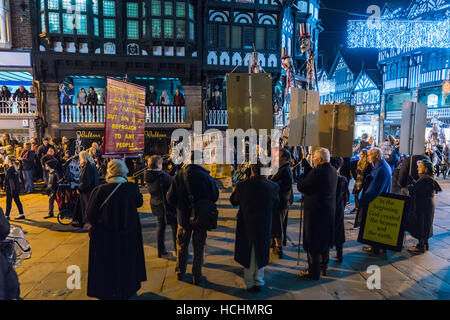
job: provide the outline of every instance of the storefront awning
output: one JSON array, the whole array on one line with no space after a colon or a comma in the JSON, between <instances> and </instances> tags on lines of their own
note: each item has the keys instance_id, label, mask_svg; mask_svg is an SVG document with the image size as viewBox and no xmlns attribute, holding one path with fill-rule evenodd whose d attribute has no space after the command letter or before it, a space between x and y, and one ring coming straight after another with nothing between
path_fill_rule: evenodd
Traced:
<instances>
[{"instance_id":1,"label":"storefront awning","mask_svg":"<svg viewBox=\"0 0 450 320\"><path fill-rule=\"evenodd\" d=\"M9 86L17 86L21 85L28 86L32 85L33 77L30 72L18 71L0 71L0 86L4 85Z\"/></svg>"}]
</instances>

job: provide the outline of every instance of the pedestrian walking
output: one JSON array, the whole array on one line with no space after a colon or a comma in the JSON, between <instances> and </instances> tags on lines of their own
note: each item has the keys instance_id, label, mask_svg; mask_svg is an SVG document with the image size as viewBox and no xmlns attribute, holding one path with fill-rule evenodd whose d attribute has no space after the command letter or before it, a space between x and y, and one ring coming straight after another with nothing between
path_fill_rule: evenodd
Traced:
<instances>
[{"instance_id":1,"label":"pedestrian walking","mask_svg":"<svg viewBox=\"0 0 450 320\"><path fill-rule=\"evenodd\" d=\"M193 203L198 203L200 207L193 209L200 213L199 210L204 210L209 211L208 207L214 206L219 197L219 192L214 179L210 176L208 171L199 165L193 163L195 159L202 159L201 153L197 152L191 152L191 164L185 165L183 169L178 172L174 178L167 194L168 203L176 207L178 228L177 233L177 254L176 271L178 280L183 281L187 265L188 249L191 237L193 241L194 255L192 272L194 285L198 285L203 281L202 271L204 248L207 236L207 229L201 227L195 228L191 225L190 220L192 212L191 208Z\"/></svg>"},{"instance_id":2,"label":"pedestrian walking","mask_svg":"<svg viewBox=\"0 0 450 320\"><path fill-rule=\"evenodd\" d=\"M274 217L274 220L272 224L272 232L275 243L276 254L281 258L283 257L283 244L285 247L287 240L286 231L289 207L293 202L293 193L292 186L293 176L291 168L291 153L286 149L284 148L279 151L279 168L277 173L270 178L271 180L279 185L279 206L277 209L277 213Z\"/></svg>"},{"instance_id":3,"label":"pedestrian walking","mask_svg":"<svg viewBox=\"0 0 450 320\"><path fill-rule=\"evenodd\" d=\"M300 276L307 279L316 280L320 280L320 274L326 275L329 258L329 250L333 245L334 223L334 217L336 209L336 193L338 177L336 170L330 163L330 154L328 150L324 148L318 148L313 155L313 169L305 159L303 159L304 174L302 174L298 180L297 185L298 191L303 193L304 199L304 218L303 247L307 253L308 263L308 269L300 272Z\"/></svg>"},{"instance_id":4,"label":"pedestrian walking","mask_svg":"<svg viewBox=\"0 0 450 320\"><path fill-rule=\"evenodd\" d=\"M90 238L88 274L87 295L101 299L114 300L121 300L133 298L141 287L141 282L146 281L146 272L141 223L137 209L143 205L143 197L136 185L127 181L128 170L123 161L115 159L108 162L106 184L97 186L92 192L88 205L86 213Z\"/></svg>"},{"instance_id":5,"label":"pedestrian walking","mask_svg":"<svg viewBox=\"0 0 450 320\"><path fill-rule=\"evenodd\" d=\"M272 239L272 221L276 221L279 217L280 188L278 184L261 176L261 164L254 164L250 166L251 170L251 174L250 178L239 182L231 196L230 201L233 206L239 206L237 218L235 249L235 260L244 267L244 280L246 287L249 292L259 292L264 284L264 267L269 264L270 246Z\"/></svg>"},{"instance_id":6,"label":"pedestrian walking","mask_svg":"<svg viewBox=\"0 0 450 320\"><path fill-rule=\"evenodd\" d=\"M35 161L35 154L31 147L31 143L27 141L24 145L24 149L21 153L19 158L18 158L21 162L23 172L24 184L24 188L26 193L32 193L34 190L34 181L33 177Z\"/></svg>"},{"instance_id":7,"label":"pedestrian walking","mask_svg":"<svg viewBox=\"0 0 450 320\"><path fill-rule=\"evenodd\" d=\"M12 199L15 203L19 212L19 215L17 219L25 219L25 217L22 204L20 200L20 185L19 180L18 173L16 168L17 164L14 157L9 157L8 163L6 167L5 183L6 199L6 210L5 214L7 219L10 220L10 214L12 207Z\"/></svg>"},{"instance_id":8,"label":"pedestrian walking","mask_svg":"<svg viewBox=\"0 0 450 320\"><path fill-rule=\"evenodd\" d=\"M99 185L99 177L97 169L94 161L90 155L88 151L83 151L79 153L80 165L80 174L79 179L78 192L80 196L80 203L81 215L79 212L75 220L81 225L87 221L86 211L90 196L93 189Z\"/></svg>"},{"instance_id":9,"label":"pedestrian walking","mask_svg":"<svg viewBox=\"0 0 450 320\"><path fill-rule=\"evenodd\" d=\"M169 204L166 199L166 196L172 182L172 177L164 171L162 169L162 157L155 155L148 160L148 171L145 176L145 181L150 194L150 204L153 215L157 217L158 224L157 231L157 239L158 257L160 258L169 255L165 245L165 235L166 225L171 227L174 250L176 253L177 218L176 220L176 208Z\"/></svg>"},{"instance_id":10,"label":"pedestrian walking","mask_svg":"<svg viewBox=\"0 0 450 320\"><path fill-rule=\"evenodd\" d=\"M418 161L418 168L419 180L409 186L409 192L413 202L413 210L411 210L408 226L408 230L414 238L418 239L418 245L408 249L409 252L416 254L424 253L425 251L429 249L428 239L433 236L433 225L435 206L434 199L434 195L442 190L438 183L434 178L433 172L434 170L432 161L427 160L422 160Z\"/></svg>"}]
</instances>

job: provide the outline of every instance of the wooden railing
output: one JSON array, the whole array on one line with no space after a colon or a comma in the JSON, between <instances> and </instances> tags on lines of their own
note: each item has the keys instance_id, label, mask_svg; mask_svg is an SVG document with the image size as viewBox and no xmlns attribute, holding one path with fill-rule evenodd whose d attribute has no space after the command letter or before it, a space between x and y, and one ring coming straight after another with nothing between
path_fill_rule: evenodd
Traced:
<instances>
[{"instance_id":1,"label":"wooden railing","mask_svg":"<svg viewBox=\"0 0 450 320\"><path fill-rule=\"evenodd\" d=\"M36 108L35 99L20 99L22 100L17 99L17 101L14 101L10 99L1 99L0 97L0 115L35 115L36 113ZM33 102L34 100L34 105L30 106L30 102Z\"/></svg>"},{"instance_id":2,"label":"wooden railing","mask_svg":"<svg viewBox=\"0 0 450 320\"><path fill-rule=\"evenodd\" d=\"M209 110L208 113L208 126L228 126L228 122L227 115L228 117L227 111L228 110Z\"/></svg>"}]
</instances>

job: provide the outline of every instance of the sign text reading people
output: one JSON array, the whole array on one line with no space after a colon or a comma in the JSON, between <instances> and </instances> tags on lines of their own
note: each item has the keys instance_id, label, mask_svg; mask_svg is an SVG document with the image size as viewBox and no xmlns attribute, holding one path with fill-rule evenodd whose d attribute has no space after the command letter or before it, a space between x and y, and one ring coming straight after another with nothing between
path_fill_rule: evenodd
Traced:
<instances>
[{"instance_id":1,"label":"sign text reading people","mask_svg":"<svg viewBox=\"0 0 450 320\"><path fill-rule=\"evenodd\" d=\"M103 153L106 156L114 157L121 156L134 156L144 151L145 119L145 88L131 83L110 78L107 79L107 99L105 119L105 137Z\"/></svg>"}]
</instances>

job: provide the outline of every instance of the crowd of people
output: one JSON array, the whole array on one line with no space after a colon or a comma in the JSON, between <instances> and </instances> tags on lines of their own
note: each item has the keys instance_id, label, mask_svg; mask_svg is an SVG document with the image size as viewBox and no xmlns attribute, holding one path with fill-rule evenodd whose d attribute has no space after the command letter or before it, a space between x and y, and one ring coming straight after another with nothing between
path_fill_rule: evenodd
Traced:
<instances>
[{"instance_id":1,"label":"crowd of people","mask_svg":"<svg viewBox=\"0 0 450 320\"><path fill-rule=\"evenodd\" d=\"M244 268L244 283L249 292L258 293L264 285L264 267L268 265L271 251L283 260L283 248L287 243L288 211L294 201L293 184L303 196L303 216L302 245L307 254L308 268L299 272L299 277L310 280L318 280L326 274L332 248L336 248L336 262L343 262L345 237L344 216L350 200L350 180L355 179L352 191L355 201L355 226L359 226L371 202L382 193L394 193L411 196L413 206L408 216L407 231L418 240L417 245L407 250L417 255L429 249L428 239L433 235L434 195L442 189L434 178L435 167L426 154L410 157L399 154L399 141L392 137L383 142L380 149L366 134L354 148L355 157L349 158L332 157L326 148L305 149L280 143L278 172L268 177L262 175L262 164L249 164L247 173L239 179L230 197L231 204L238 207L234 259ZM143 197L139 188L144 182L149 192L151 212L157 217L157 251L159 259L171 255L166 247L165 234L166 227L170 227L176 259L175 272L179 281L185 281L190 240L194 249L192 273L193 285L200 285L205 279L202 270L207 234L217 223L217 209L215 204L219 197L219 190L214 179L202 165L193 163L194 159L202 158L197 151L191 153L191 162L167 167L167 160L157 155L135 159L132 167L124 161L116 159L106 161L102 158L99 146L95 142L91 148L78 154L80 166L78 189L80 207L74 220L77 227L85 226L90 235L88 289L88 296L103 299L128 299L133 297L147 278L140 220L137 211L143 204ZM25 217L19 196L20 185L28 192L33 192L33 180L40 177L46 183L49 200L49 218L54 216L53 205L62 167L73 155L67 137L61 140L44 138L40 146L35 139L21 148L4 133L1 143L0 160L7 173L2 179L7 195L6 216L9 220L12 199L16 202L21 220ZM363 248L364 253L378 255L386 251L383 247L369 246ZM133 183L128 180L130 170L146 173Z\"/></svg>"}]
</instances>

